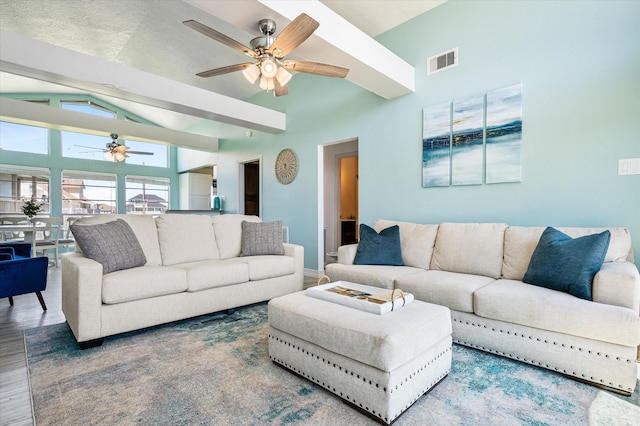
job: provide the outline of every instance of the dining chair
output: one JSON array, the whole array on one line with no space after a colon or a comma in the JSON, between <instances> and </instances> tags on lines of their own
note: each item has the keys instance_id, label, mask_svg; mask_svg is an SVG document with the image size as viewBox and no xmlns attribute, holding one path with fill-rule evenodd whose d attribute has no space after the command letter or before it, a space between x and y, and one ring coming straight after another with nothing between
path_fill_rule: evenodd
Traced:
<instances>
[{"instance_id":1,"label":"dining chair","mask_svg":"<svg viewBox=\"0 0 640 426\"><path fill-rule=\"evenodd\" d=\"M24 234L19 231L13 231L3 230L0 234L0 241L19 241L24 239ZM16 225L27 224L27 217L15 216L7 216L5 217L0 217L0 225Z\"/></svg>"},{"instance_id":2,"label":"dining chair","mask_svg":"<svg viewBox=\"0 0 640 426\"><path fill-rule=\"evenodd\" d=\"M75 251L75 245L76 243L72 233L70 227L74 222L81 218L81 216L66 216L66 226L62 229L60 237L58 240L58 246L64 248L67 253L70 247L73 247Z\"/></svg>"},{"instance_id":3,"label":"dining chair","mask_svg":"<svg viewBox=\"0 0 640 426\"><path fill-rule=\"evenodd\" d=\"M35 253L42 252L43 256L47 255L52 249L54 252L54 258L53 262L56 267L58 267L59 253L59 240L63 224L62 218L57 217L49 218L37 218L35 223L42 223L47 227L42 232L42 239L36 238L34 244ZM46 250L47 254L44 254Z\"/></svg>"}]
</instances>

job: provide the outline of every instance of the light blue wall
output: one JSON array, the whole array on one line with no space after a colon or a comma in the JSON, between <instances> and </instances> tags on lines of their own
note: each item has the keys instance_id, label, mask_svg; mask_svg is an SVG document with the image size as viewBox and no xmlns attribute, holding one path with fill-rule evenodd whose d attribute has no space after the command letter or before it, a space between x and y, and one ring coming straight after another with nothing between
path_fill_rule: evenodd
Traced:
<instances>
[{"instance_id":1,"label":"light blue wall","mask_svg":"<svg viewBox=\"0 0 640 426\"><path fill-rule=\"evenodd\" d=\"M445 221L504 222L512 225L559 226L624 226L630 229L634 242L636 263L640 265L640 176L617 176L618 159L640 157L640 42L640 1L457 1L453 0L378 37L379 41L416 68L416 93L388 102L346 81L297 74L289 84L289 96L278 98L263 93L253 98L255 102L287 113L287 132L275 136L255 133L251 139L221 141L219 160L219 191L227 196L227 210L237 205L237 161L252 155L263 154L263 220L281 219L290 226L292 241L305 246L305 268L317 269L317 165L318 145L353 138L359 138L360 222L370 224L377 218L433 223ZM523 174L521 183L441 188L421 188L421 146L422 108L428 105L481 93L517 83L523 83ZM299 156L300 171L294 182L286 186L278 184L273 173L275 157L282 148L293 148ZM426 57L458 46L461 64L449 70L426 77Z\"/></svg>"}]
</instances>

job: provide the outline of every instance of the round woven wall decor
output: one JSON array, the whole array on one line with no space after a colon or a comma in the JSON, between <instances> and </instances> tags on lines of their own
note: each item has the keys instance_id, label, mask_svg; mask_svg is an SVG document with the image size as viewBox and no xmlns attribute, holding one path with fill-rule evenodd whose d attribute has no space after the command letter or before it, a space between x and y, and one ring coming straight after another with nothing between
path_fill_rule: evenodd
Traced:
<instances>
[{"instance_id":1,"label":"round woven wall decor","mask_svg":"<svg viewBox=\"0 0 640 426\"><path fill-rule=\"evenodd\" d=\"M290 149L284 149L277 156L275 164L275 172L277 179L280 183L285 185L291 183L296 177L298 169L298 160L294 151Z\"/></svg>"}]
</instances>

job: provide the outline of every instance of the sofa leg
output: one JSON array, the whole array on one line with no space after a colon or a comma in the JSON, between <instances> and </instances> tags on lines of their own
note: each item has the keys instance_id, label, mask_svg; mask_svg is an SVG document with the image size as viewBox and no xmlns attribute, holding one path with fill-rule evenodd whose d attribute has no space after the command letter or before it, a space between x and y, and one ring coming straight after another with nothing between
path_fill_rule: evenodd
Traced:
<instances>
[{"instance_id":1,"label":"sofa leg","mask_svg":"<svg viewBox=\"0 0 640 426\"><path fill-rule=\"evenodd\" d=\"M235 308L232 308L228 309L225 311L227 315L230 315L234 313L235 312Z\"/></svg>"},{"instance_id":2,"label":"sofa leg","mask_svg":"<svg viewBox=\"0 0 640 426\"><path fill-rule=\"evenodd\" d=\"M89 341L78 342L80 349L83 350L101 346L103 344L104 338L97 338L99 339L87 340Z\"/></svg>"},{"instance_id":3,"label":"sofa leg","mask_svg":"<svg viewBox=\"0 0 640 426\"><path fill-rule=\"evenodd\" d=\"M13 297L11 296L8 297L10 304L10 306L13 306L14 304Z\"/></svg>"},{"instance_id":4,"label":"sofa leg","mask_svg":"<svg viewBox=\"0 0 640 426\"><path fill-rule=\"evenodd\" d=\"M37 291L36 294L39 301L43 310L46 311L47 309L45 302L42 295L40 291Z\"/></svg>"}]
</instances>

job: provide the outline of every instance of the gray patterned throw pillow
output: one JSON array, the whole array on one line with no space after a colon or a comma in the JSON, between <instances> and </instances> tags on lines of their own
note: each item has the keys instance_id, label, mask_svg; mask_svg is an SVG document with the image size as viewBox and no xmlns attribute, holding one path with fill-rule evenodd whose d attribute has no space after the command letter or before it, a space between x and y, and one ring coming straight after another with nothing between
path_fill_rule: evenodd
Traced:
<instances>
[{"instance_id":1,"label":"gray patterned throw pillow","mask_svg":"<svg viewBox=\"0 0 640 426\"><path fill-rule=\"evenodd\" d=\"M120 218L108 223L92 225L71 225L70 228L77 243L85 256L102 264L104 274L120 270L146 265L146 258L139 242L129 224Z\"/></svg>"},{"instance_id":2,"label":"gray patterned throw pillow","mask_svg":"<svg viewBox=\"0 0 640 426\"><path fill-rule=\"evenodd\" d=\"M282 228L282 221L266 222L252 222L242 221L242 233L241 256L268 255L284 255L283 237Z\"/></svg>"}]
</instances>

